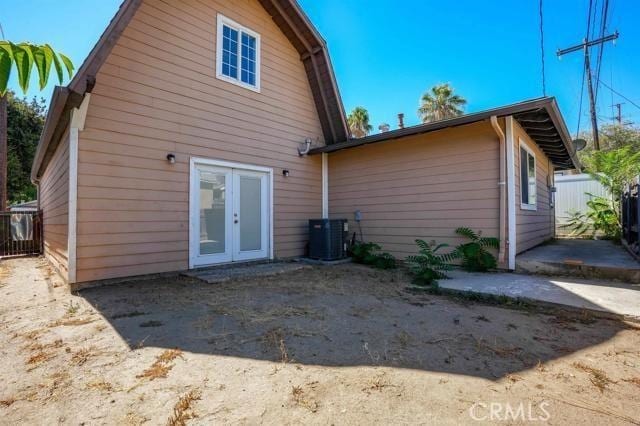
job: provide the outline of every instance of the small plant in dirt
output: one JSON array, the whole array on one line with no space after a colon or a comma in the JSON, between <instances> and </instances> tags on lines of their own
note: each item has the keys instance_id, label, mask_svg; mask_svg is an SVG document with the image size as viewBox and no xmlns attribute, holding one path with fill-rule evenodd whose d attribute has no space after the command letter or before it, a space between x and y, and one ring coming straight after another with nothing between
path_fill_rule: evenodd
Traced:
<instances>
[{"instance_id":1,"label":"small plant in dirt","mask_svg":"<svg viewBox=\"0 0 640 426\"><path fill-rule=\"evenodd\" d=\"M397 265L396 259L390 253L384 252L379 252L383 249L378 244L362 242L356 242L350 246L348 252L349 256L357 263L373 266L379 269L395 269Z\"/></svg>"},{"instance_id":2,"label":"small plant in dirt","mask_svg":"<svg viewBox=\"0 0 640 426\"><path fill-rule=\"evenodd\" d=\"M456 257L456 251L442 254L440 251L449 246L446 244L433 245L428 243L423 240L418 239L414 242L418 245L419 251L417 255L407 257L406 262L414 276L414 281L417 285L437 287L438 280L449 278L446 274L452 267L451 263Z\"/></svg>"},{"instance_id":3,"label":"small plant in dirt","mask_svg":"<svg viewBox=\"0 0 640 426\"><path fill-rule=\"evenodd\" d=\"M490 249L498 249L500 243L499 239L491 237L483 237L481 232L475 232L469 228L461 227L456 229L455 233L470 240L469 242L458 245L455 250L455 255L461 258L461 265L463 269L472 272L484 272L497 267L497 261L494 255L487 250Z\"/></svg>"}]
</instances>

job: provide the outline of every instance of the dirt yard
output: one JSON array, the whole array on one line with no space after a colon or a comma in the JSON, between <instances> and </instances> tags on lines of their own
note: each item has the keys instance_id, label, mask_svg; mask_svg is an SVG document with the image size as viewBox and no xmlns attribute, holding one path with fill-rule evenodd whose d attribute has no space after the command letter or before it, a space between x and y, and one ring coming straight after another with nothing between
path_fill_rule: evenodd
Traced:
<instances>
[{"instance_id":1,"label":"dirt yard","mask_svg":"<svg viewBox=\"0 0 640 426\"><path fill-rule=\"evenodd\" d=\"M640 330L638 325L591 317L588 313L544 312L467 303L448 297L408 292L409 279L401 271L381 272L354 265L315 267L275 277L234 281L213 285L178 278L136 282L86 290L72 297L41 259L4 260L0 265L0 384L0 424L26 424L296 424L469 424L478 420L509 424L548 420L552 424L640 424Z\"/></svg>"}]
</instances>

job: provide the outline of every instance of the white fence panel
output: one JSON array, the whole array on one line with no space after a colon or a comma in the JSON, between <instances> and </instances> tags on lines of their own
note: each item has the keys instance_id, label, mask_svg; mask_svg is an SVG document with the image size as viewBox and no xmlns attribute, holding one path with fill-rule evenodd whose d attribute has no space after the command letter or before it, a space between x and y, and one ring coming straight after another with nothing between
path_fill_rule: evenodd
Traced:
<instances>
[{"instance_id":1,"label":"white fence panel","mask_svg":"<svg viewBox=\"0 0 640 426\"><path fill-rule=\"evenodd\" d=\"M576 175L555 176L555 186L557 190L555 198L555 207L556 223L559 233L564 234L568 232L558 227L566 223L569 216L568 212L572 211L587 212L587 202L590 198L589 193L595 196L607 196L607 192L603 186L597 181L587 174L580 174Z\"/></svg>"}]
</instances>

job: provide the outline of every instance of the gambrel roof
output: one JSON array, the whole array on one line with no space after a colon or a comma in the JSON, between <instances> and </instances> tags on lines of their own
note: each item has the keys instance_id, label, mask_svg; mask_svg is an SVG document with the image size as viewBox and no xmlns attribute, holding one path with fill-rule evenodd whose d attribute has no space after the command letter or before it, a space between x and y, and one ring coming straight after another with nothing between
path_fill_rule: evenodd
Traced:
<instances>
[{"instance_id":1,"label":"gambrel roof","mask_svg":"<svg viewBox=\"0 0 640 426\"><path fill-rule=\"evenodd\" d=\"M346 141L349 135L344 110L329 56L326 43L302 10L295 0L258 0L299 53L306 71L326 144L331 144ZM125 29L131 21L143 0L125 0L112 20L68 86L55 88L44 129L36 153L32 169L32 180L37 181L40 177L54 153L70 119L70 111L81 104L84 94L92 91L97 74Z\"/></svg>"}]
</instances>

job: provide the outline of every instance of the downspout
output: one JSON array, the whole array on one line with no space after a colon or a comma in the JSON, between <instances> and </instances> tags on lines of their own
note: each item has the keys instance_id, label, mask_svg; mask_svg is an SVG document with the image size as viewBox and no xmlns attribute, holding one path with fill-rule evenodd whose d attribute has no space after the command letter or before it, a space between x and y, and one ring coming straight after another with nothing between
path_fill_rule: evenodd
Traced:
<instances>
[{"instance_id":1,"label":"downspout","mask_svg":"<svg viewBox=\"0 0 640 426\"><path fill-rule=\"evenodd\" d=\"M508 116L505 120L506 132L506 147L507 179L507 220L508 236L507 240L508 260L508 269L515 270L516 266L516 246L517 242L516 223L516 186L515 161L514 120L512 116Z\"/></svg>"},{"instance_id":2,"label":"downspout","mask_svg":"<svg viewBox=\"0 0 640 426\"><path fill-rule=\"evenodd\" d=\"M506 221L506 153L506 138L504 133L498 122L497 116L491 116L490 119L491 124L499 139L499 180L498 184L500 189L499 208L499 237L500 243L499 248L498 259L499 265L504 266L506 262L506 249L508 242L505 237Z\"/></svg>"},{"instance_id":3,"label":"downspout","mask_svg":"<svg viewBox=\"0 0 640 426\"><path fill-rule=\"evenodd\" d=\"M329 219L329 183L328 166L329 158L327 153L322 153L322 219Z\"/></svg>"}]
</instances>

